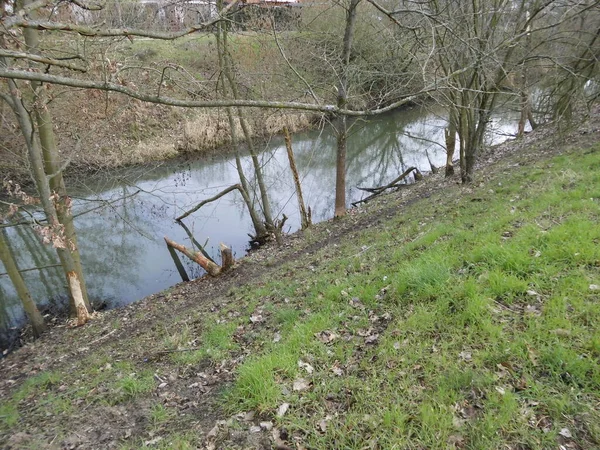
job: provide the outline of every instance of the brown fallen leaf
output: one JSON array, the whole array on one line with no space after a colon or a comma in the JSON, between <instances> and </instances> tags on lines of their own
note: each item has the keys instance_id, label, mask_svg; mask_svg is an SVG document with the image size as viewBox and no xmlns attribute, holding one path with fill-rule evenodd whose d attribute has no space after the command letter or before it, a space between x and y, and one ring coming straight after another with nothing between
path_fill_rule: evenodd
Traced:
<instances>
[{"instance_id":1,"label":"brown fallen leaf","mask_svg":"<svg viewBox=\"0 0 600 450\"><path fill-rule=\"evenodd\" d=\"M263 321L264 320L262 315L260 314L256 314L251 316L250 317L250 321L253 323L259 323Z\"/></svg>"},{"instance_id":2,"label":"brown fallen leaf","mask_svg":"<svg viewBox=\"0 0 600 450\"><path fill-rule=\"evenodd\" d=\"M358 297L354 297L350 299L349 304L351 307L359 309L364 309L365 307Z\"/></svg>"},{"instance_id":3,"label":"brown fallen leaf","mask_svg":"<svg viewBox=\"0 0 600 450\"><path fill-rule=\"evenodd\" d=\"M472 360L472 353L468 351L461 351L458 356L459 356L459 359L464 360L462 361L468 362Z\"/></svg>"},{"instance_id":4,"label":"brown fallen leaf","mask_svg":"<svg viewBox=\"0 0 600 450\"><path fill-rule=\"evenodd\" d=\"M369 329L359 329L357 332L358 335L362 337L365 337L369 336L373 334L373 329L371 328L367 328Z\"/></svg>"},{"instance_id":5,"label":"brown fallen leaf","mask_svg":"<svg viewBox=\"0 0 600 450\"><path fill-rule=\"evenodd\" d=\"M329 330L325 330L318 333L313 334L319 341L323 343L328 344L332 342L339 337L338 336L337 334Z\"/></svg>"},{"instance_id":6,"label":"brown fallen leaf","mask_svg":"<svg viewBox=\"0 0 600 450\"><path fill-rule=\"evenodd\" d=\"M338 364L337 360L331 368L331 371L337 376L341 376L345 373L343 371L339 366L339 362Z\"/></svg>"}]
</instances>

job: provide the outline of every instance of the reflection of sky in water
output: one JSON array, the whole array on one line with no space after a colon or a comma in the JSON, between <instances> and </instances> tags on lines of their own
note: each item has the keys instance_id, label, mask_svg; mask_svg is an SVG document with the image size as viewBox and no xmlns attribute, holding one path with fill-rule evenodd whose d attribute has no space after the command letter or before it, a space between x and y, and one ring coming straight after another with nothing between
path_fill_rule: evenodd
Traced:
<instances>
[{"instance_id":1,"label":"reflection of sky in water","mask_svg":"<svg viewBox=\"0 0 600 450\"><path fill-rule=\"evenodd\" d=\"M202 161L167 163L154 170L135 169L113 178L90 179L71 191L73 197L114 201L142 190L135 196L116 202L109 207L78 217L76 221L88 289L92 300L107 302L110 307L122 305L166 288L180 281L163 239L167 237L191 247L185 231L172 219L204 199L238 182L234 158L215 158ZM445 163L443 130L446 124L445 118L423 109L414 108L368 121L358 120L353 123L348 142L347 173L348 202L356 201L364 195L356 186L376 186L389 182L411 165L423 171L429 171L428 156L437 167ZM329 127L293 135L293 146L302 182L306 204L312 208L314 222L327 219L333 215L335 176L335 137ZM237 258L244 255L252 228L250 218L237 190L184 219L200 244L208 240L207 250L216 258L219 242L232 246ZM287 215L286 232L298 230L300 222L297 203L283 139L275 137L263 146L264 150L260 157L269 189L274 213ZM57 262L54 250L38 246L31 229L22 227L9 230L9 238L19 256L18 261L21 268L47 265ZM42 304L50 299L64 299L65 283L59 268L24 274L36 301ZM0 308L0 328L22 321L22 312L7 276L0 277L0 297L5 308ZM489 138L495 143L506 139L506 135L515 132L516 121L512 115L494 118L491 127L497 134ZM98 202L76 200L74 214L97 206ZM191 276L199 276L199 267L181 257ZM247 174L252 174L250 158L244 157L242 161Z\"/></svg>"}]
</instances>

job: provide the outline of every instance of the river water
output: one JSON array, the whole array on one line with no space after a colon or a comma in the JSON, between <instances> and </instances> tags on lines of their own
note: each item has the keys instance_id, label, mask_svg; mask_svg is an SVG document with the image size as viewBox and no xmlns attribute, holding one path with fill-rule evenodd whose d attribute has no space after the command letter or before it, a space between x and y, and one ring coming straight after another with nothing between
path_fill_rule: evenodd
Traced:
<instances>
[{"instance_id":1,"label":"river water","mask_svg":"<svg viewBox=\"0 0 600 450\"><path fill-rule=\"evenodd\" d=\"M109 308L122 306L169 287L181 281L163 240L165 236L191 247L185 232L173 219L202 200L239 181L234 160L231 155L188 161L169 162L154 168L138 168L89 178L69 188L75 200L73 212L77 215L111 201L110 205L76 217L80 248L90 299ZM445 163L443 130L446 125L444 116L424 108L415 107L366 121L358 120L353 124L348 142L347 171L347 197L349 204L367 195L356 186L378 186L391 181L411 165L425 172L430 170L428 158L438 167ZM333 214L335 175L335 137L330 126L293 135L293 145L306 203L312 210L313 222L329 219ZM251 222L240 196L236 191L207 206L184 220L200 243L208 242L206 249L216 258L220 241L231 246L237 259L247 252ZM264 168L274 213L288 215L284 232L294 232L299 228L300 218L284 143L282 137L274 137L263 145L260 158ZM42 310L67 305L65 278L58 267L25 273L24 277L33 296ZM9 228L8 235L21 269L56 264L58 259L52 248L42 246L30 227ZM8 276L0 276L0 353L16 335L16 331L26 320ZM488 140L494 144L504 140L516 130L515 113L506 112L494 118ZM184 260L189 276L199 276L203 272L194 264ZM248 174L252 174L249 156L242 160ZM0 262L0 274L5 271Z\"/></svg>"}]
</instances>

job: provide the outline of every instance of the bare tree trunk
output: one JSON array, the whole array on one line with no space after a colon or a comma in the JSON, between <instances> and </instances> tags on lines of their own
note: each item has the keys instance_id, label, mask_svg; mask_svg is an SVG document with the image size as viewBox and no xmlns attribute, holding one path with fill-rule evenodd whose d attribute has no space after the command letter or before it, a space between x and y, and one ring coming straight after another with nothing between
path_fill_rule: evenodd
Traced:
<instances>
[{"instance_id":1,"label":"bare tree trunk","mask_svg":"<svg viewBox=\"0 0 600 450\"><path fill-rule=\"evenodd\" d=\"M261 204L267 228L275 234L278 243L281 243L281 234L277 232L272 214L268 192L264 179L263 172L253 141L249 125L243 108L237 107L238 117L251 157L258 186L261 199ZM222 39L224 63L223 70L225 77L229 83L234 100L239 98L239 94L236 81L233 72L233 62L228 50L228 42L227 23L221 28L222 34Z\"/></svg>"},{"instance_id":2,"label":"bare tree trunk","mask_svg":"<svg viewBox=\"0 0 600 450\"><path fill-rule=\"evenodd\" d=\"M290 168L291 169L295 185L298 201L301 220L301 230L309 227L311 223L310 217L307 212L303 197L301 185L297 168L295 162L290 133L286 126L283 129L284 136Z\"/></svg>"},{"instance_id":3,"label":"bare tree trunk","mask_svg":"<svg viewBox=\"0 0 600 450\"><path fill-rule=\"evenodd\" d=\"M336 179L335 206L334 217L343 217L346 213L346 165L347 143L347 117L342 115L338 121L336 137L337 142L336 161Z\"/></svg>"},{"instance_id":4,"label":"bare tree trunk","mask_svg":"<svg viewBox=\"0 0 600 450\"><path fill-rule=\"evenodd\" d=\"M466 112L462 109L459 116L459 139L460 137L459 146L459 163L460 167L461 179L464 181L466 174L465 146L466 146L467 135Z\"/></svg>"},{"instance_id":5,"label":"bare tree trunk","mask_svg":"<svg viewBox=\"0 0 600 450\"><path fill-rule=\"evenodd\" d=\"M179 257L174 248L167 244L167 248L179 274L182 279L182 281L186 282L190 281L189 277Z\"/></svg>"},{"instance_id":6,"label":"bare tree trunk","mask_svg":"<svg viewBox=\"0 0 600 450\"><path fill-rule=\"evenodd\" d=\"M50 233L58 238L59 244L55 247L67 279L70 293L71 315L78 317L78 324L82 324L89 320L89 315L86 307L85 315L80 307L79 300L84 302L80 283L75 269L75 265L71 253L68 249L69 243L64 234L64 228L59 221L48 179L44 169L44 163L41 146L36 135L32 119L22 103L22 98L15 81L7 80L12 101L12 106L17 117L23 135L25 139L31 174L35 182L42 206L50 228Z\"/></svg>"},{"instance_id":7,"label":"bare tree trunk","mask_svg":"<svg viewBox=\"0 0 600 450\"><path fill-rule=\"evenodd\" d=\"M77 241L77 236L69 203L70 199L67 194L61 167L59 154L54 133L52 117L47 108L47 97L43 86L40 82L32 81L31 85L33 92L32 104L34 109L38 132L44 158L44 167L49 180L51 190L57 193L56 210L59 222L64 226L64 234L69 243L68 248L72 256L86 307L91 312L91 307L84 278ZM23 32L28 51L34 54L39 54L39 38L38 31L33 29L25 29ZM24 5L31 3L31 0L25 0Z\"/></svg>"},{"instance_id":8,"label":"bare tree trunk","mask_svg":"<svg viewBox=\"0 0 600 450\"><path fill-rule=\"evenodd\" d=\"M456 146L456 128L457 130L456 122L457 118L455 107L451 107L449 117L449 123L448 127L444 131L445 135L446 151L446 155L445 178L453 177L454 173L453 159L454 155Z\"/></svg>"},{"instance_id":9,"label":"bare tree trunk","mask_svg":"<svg viewBox=\"0 0 600 450\"><path fill-rule=\"evenodd\" d=\"M233 267L234 263L234 259L233 254L231 248L227 247L225 244L221 243L220 246L222 271L224 271L228 270Z\"/></svg>"},{"instance_id":10,"label":"bare tree trunk","mask_svg":"<svg viewBox=\"0 0 600 450\"><path fill-rule=\"evenodd\" d=\"M336 184L335 207L334 217L340 217L345 215L346 211L346 169L347 135L348 131L346 115L341 115L338 120L336 137L337 141L336 170ZM346 15L346 19L342 53L341 57L342 63L342 68L339 78L337 104L338 108L346 108L348 97L348 70L356 20L357 8L360 0L351 0Z\"/></svg>"},{"instance_id":11,"label":"bare tree trunk","mask_svg":"<svg viewBox=\"0 0 600 450\"><path fill-rule=\"evenodd\" d=\"M529 97L525 91L526 90L522 90L520 96L521 101L520 110L520 116L518 124L517 137L518 138L524 137L525 128L529 115Z\"/></svg>"},{"instance_id":12,"label":"bare tree trunk","mask_svg":"<svg viewBox=\"0 0 600 450\"><path fill-rule=\"evenodd\" d=\"M249 195L250 189L248 181L243 171L239 150L239 141L237 135L237 131L232 107L227 107L226 112L230 128L232 144L235 151L236 167L241 185L240 192L247 207L256 233L255 240L260 241L266 239L267 234L267 230L263 222L260 218ZM223 42L223 30L224 24L218 22L216 35L219 66L221 71L225 74L226 68L225 53L226 49ZM222 81L222 92L225 97L228 97L228 91L224 78Z\"/></svg>"},{"instance_id":13,"label":"bare tree trunk","mask_svg":"<svg viewBox=\"0 0 600 450\"><path fill-rule=\"evenodd\" d=\"M20 273L12 252L9 246L3 230L0 230L0 260L4 266L9 276L22 303L26 313L32 326L34 337L38 337L47 329L43 318L31 296L29 291Z\"/></svg>"},{"instance_id":14,"label":"bare tree trunk","mask_svg":"<svg viewBox=\"0 0 600 450\"><path fill-rule=\"evenodd\" d=\"M236 167L242 188L240 192L247 207L256 233L255 240L260 241L266 239L267 234L267 230L263 222L260 218L249 195L250 187L247 179L243 171L239 150L239 141L237 135L237 130L234 118L232 107L227 107L226 112L230 128L232 144L235 151ZM224 36L224 23L218 22L216 35L218 59L221 72L225 75L227 72L226 50ZM221 82L223 96L227 98L229 89L224 78ZM221 10L223 2L219 2L218 9Z\"/></svg>"}]
</instances>

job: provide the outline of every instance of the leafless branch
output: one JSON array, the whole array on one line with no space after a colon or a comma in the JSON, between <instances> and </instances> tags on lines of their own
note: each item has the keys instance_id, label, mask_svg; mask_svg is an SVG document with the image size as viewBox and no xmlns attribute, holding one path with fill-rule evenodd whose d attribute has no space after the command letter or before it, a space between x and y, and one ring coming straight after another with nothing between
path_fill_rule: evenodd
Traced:
<instances>
[{"instance_id":1,"label":"leafless branch","mask_svg":"<svg viewBox=\"0 0 600 450\"><path fill-rule=\"evenodd\" d=\"M6 57L18 59L25 59L31 61L40 63L64 68L80 72L86 72L87 68L74 64L57 59L44 57L39 55L29 53L12 51L10 50L0 49L0 57Z\"/></svg>"},{"instance_id":2,"label":"leafless branch","mask_svg":"<svg viewBox=\"0 0 600 450\"><path fill-rule=\"evenodd\" d=\"M231 9L237 5L238 0L234 0L225 7L219 16L211 20L177 32L160 32L131 28L109 28L93 27L71 23L67 23L39 20L29 20L21 15L9 16L0 22L0 26L6 29L16 28L28 28L46 31L61 31L74 33L88 37L145 37L162 40L172 40L200 31L205 30L223 19L223 18Z\"/></svg>"}]
</instances>

